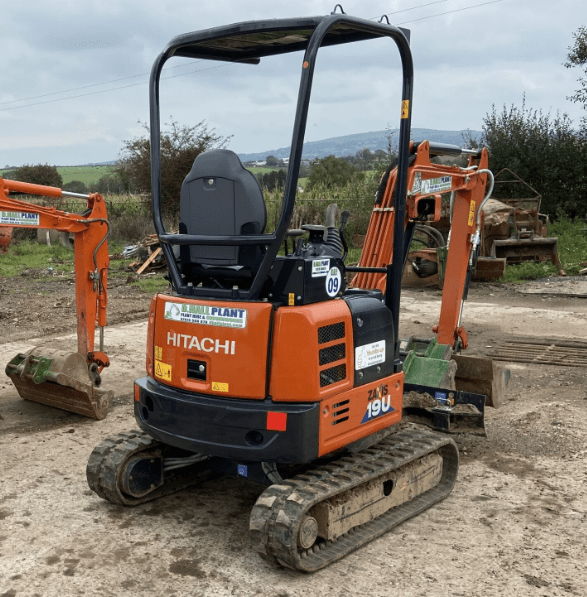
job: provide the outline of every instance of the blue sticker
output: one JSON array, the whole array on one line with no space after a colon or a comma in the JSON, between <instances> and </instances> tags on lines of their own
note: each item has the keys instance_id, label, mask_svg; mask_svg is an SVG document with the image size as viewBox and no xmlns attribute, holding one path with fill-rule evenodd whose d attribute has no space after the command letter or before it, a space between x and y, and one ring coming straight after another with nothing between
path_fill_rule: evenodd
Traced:
<instances>
[{"instance_id":1,"label":"blue sticker","mask_svg":"<svg viewBox=\"0 0 587 597\"><path fill-rule=\"evenodd\" d=\"M243 465L239 464L238 466L237 464L237 469L238 475L246 477L248 476L248 472L247 465Z\"/></svg>"},{"instance_id":2,"label":"blue sticker","mask_svg":"<svg viewBox=\"0 0 587 597\"><path fill-rule=\"evenodd\" d=\"M447 393L445 392L441 392L437 391L436 393L435 391L435 400L439 403L445 406L450 406L451 403L447 397Z\"/></svg>"}]
</instances>

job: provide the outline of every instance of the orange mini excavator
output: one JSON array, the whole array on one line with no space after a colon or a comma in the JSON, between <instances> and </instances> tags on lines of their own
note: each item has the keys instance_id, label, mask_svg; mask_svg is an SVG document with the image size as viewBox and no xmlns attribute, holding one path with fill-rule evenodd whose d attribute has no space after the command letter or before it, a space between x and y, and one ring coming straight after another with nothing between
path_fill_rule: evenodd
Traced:
<instances>
[{"instance_id":1,"label":"orange mini excavator","mask_svg":"<svg viewBox=\"0 0 587 597\"><path fill-rule=\"evenodd\" d=\"M328 16L248 22L177 36L154 62L150 81L153 220L168 264L172 291L154 296L150 309L147 341L146 376L134 382L135 418L141 430L110 437L94 449L87 466L88 484L100 496L116 504L135 505L197 482L199 472L211 469L268 486L254 505L250 520L251 541L258 552L284 566L307 572L323 568L449 495L458 471L458 447L448 435L403 422L404 371L398 334L401 282L406 253L405 226L415 215L406 211L409 161L417 148L409 146L413 71L407 31L388 25L335 13ZM303 231L287 229L293 213L314 70L319 48L388 37L400 51L403 75L398 165L393 178L395 223L387 232L395 256L386 263L385 291L346 287L344 238L330 211L325 226L305 225ZM288 171L281 213L275 231L266 233L266 211L261 188L232 151L217 149L198 155L181 188L179 234L168 234L161 219L161 185L159 81L163 66L171 56L255 64L263 58L300 51L301 77ZM467 402L484 409L484 397L438 387L433 416L448 425L454 420L453 407ZM293 241L282 256L277 254L288 235ZM486 173L475 177L480 188L486 185ZM466 232L474 234L475 217Z\"/></svg>"},{"instance_id":2,"label":"orange mini excavator","mask_svg":"<svg viewBox=\"0 0 587 597\"><path fill-rule=\"evenodd\" d=\"M106 323L108 254L107 240L109 224L104 200L100 194L86 195L65 192L57 188L4 179L0 178L0 226L53 229L74 234L74 253L78 348L77 352L37 347L15 357L6 365L6 373L11 379L22 398L81 414L92 418L103 419L111 408L112 391L99 390L102 369L110 364L103 347L103 334ZM66 196L87 199L87 209L81 214L70 213L22 201L10 196L10 192L58 198ZM99 351L94 348L96 323L99 328Z\"/></svg>"}]
</instances>

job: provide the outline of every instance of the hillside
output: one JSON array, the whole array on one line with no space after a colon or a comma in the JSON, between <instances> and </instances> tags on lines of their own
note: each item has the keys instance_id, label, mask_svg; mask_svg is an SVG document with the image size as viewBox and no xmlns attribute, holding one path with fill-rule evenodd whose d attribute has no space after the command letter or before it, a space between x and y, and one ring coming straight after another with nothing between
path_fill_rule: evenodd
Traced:
<instances>
[{"instance_id":1,"label":"hillside","mask_svg":"<svg viewBox=\"0 0 587 597\"><path fill-rule=\"evenodd\" d=\"M354 154L358 151L367 148L374 152L379 149L387 150L389 130L381 130L338 137L312 142L304 143L303 157L308 159L325 157L329 155L341 156ZM469 132L465 130L457 131L445 131L422 128L412 128L411 138L416 141L426 140L463 146L463 134ZM264 160L269 154L281 159L289 157L289 147L285 147L256 153L238 154L242 162ZM391 131L393 139L396 143L399 136L399 128ZM481 131L469 131L475 137L481 137Z\"/></svg>"}]
</instances>

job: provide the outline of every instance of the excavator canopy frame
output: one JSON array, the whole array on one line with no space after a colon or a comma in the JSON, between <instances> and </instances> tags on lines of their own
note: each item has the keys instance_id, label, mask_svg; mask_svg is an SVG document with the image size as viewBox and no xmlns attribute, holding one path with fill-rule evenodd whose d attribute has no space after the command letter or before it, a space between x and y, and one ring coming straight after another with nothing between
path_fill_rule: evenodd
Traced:
<instances>
[{"instance_id":1,"label":"excavator canopy frame","mask_svg":"<svg viewBox=\"0 0 587 597\"><path fill-rule=\"evenodd\" d=\"M265 280L286 234L294 206L315 65L319 48L387 37L394 41L399 51L403 74L400 129L398 151L398 197L406 197L413 80L413 63L408 39L409 31L390 25L334 13L328 16L253 21L184 34L173 38L156 60L152 68L150 82L150 118L152 195L154 223L169 269L171 283L178 294L196 297L241 300L258 300ZM288 170L281 213L275 232L270 234L231 236L168 234L162 220L161 195L160 116L159 85L162 69L166 61L174 56L256 64L264 57L304 50ZM249 289L230 288L200 288L188 285L182 276L173 254L172 245L242 246L247 245L266 247L265 253ZM385 302L392 312L395 328L398 329L402 269L400 261L391 266ZM398 220L394 238L397 255L403 252L403 224L406 201L397 201Z\"/></svg>"}]
</instances>

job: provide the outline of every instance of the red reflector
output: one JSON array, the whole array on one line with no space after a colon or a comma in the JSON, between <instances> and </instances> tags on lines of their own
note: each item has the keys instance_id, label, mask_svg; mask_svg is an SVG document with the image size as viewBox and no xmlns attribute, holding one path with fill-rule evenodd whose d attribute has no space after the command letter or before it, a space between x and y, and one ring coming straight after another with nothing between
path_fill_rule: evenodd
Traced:
<instances>
[{"instance_id":1,"label":"red reflector","mask_svg":"<svg viewBox=\"0 0 587 597\"><path fill-rule=\"evenodd\" d=\"M283 412L267 412L267 430L286 431L287 421L287 413Z\"/></svg>"},{"instance_id":2,"label":"red reflector","mask_svg":"<svg viewBox=\"0 0 587 597\"><path fill-rule=\"evenodd\" d=\"M135 384L134 387L134 400L138 402L140 398L140 391L139 386Z\"/></svg>"}]
</instances>

